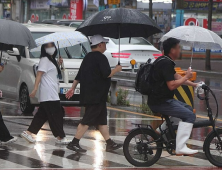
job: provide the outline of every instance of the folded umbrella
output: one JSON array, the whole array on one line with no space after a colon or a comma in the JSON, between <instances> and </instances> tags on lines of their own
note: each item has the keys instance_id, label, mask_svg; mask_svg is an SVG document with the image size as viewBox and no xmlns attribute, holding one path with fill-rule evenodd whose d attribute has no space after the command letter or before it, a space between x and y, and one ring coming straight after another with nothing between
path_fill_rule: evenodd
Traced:
<instances>
[{"instance_id":1,"label":"folded umbrella","mask_svg":"<svg viewBox=\"0 0 222 170\"><path fill-rule=\"evenodd\" d=\"M158 25L149 17L145 14L135 9L118 8L114 9L107 9L100 12L98 12L91 16L82 23L77 29L77 31L81 31L84 35L88 36L92 36L98 34L103 35L101 36L108 37L118 39L126 37L145 37L147 38L152 35L158 33L162 32L161 31ZM119 43L119 54L120 52L120 41ZM120 61L120 56L119 59Z\"/></svg>"},{"instance_id":2,"label":"folded umbrella","mask_svg":"<svg viewBox=\"0 0 222 170\"><path fill-rule=\"evenodd\" d=\"M175 28L170 31L163 36L160 40L162 42L169 38L175 38L179 40L180 40L180 44L183 46L188 46L192 47L192 53L190 66L190 68L192 64L193 52L193 48L200 48L205 49L218 50L222 49L222 39L215 33L207 29L197 26L182 26Z\"/></svg>"}]
</instances>

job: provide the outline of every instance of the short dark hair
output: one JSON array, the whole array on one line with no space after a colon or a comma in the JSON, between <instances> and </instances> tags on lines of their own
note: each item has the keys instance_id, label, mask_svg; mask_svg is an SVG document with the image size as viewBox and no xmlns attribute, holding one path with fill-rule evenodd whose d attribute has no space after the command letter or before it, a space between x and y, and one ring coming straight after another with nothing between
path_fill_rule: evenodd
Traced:
<instances>
[{"instance_id":1,"label":"short dark hair","mask_svg":"<svg viewBox=\"0 0 222 170\"><path fill-rule=\"evenodd\" d=\"M163 42L163 45L164 55L167 55L165 56L169 55L171 49L173 48L181 42L177 39L173 38L170 38L166 40Z\"/></svg>"},{"instance_id":2,"label":"short dark hair","mask_svg":"<svg viewBox=\"0 0 222 170\"><path fill-rule=\"evenodd\" d=\"M98 47L98 44L94 45L93 46L92 44L91 49L94 49Z\"/></svg>"}]
</instances>

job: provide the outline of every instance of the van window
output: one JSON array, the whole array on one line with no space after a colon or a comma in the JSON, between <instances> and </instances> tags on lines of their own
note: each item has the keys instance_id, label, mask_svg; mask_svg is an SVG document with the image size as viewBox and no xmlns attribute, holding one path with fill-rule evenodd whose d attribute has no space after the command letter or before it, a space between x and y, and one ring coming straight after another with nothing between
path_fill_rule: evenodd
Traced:
<instances>
[{"instance_id":1,"label":"van window","mask_svg":"<svg viewBox=\"0 0 222 170\"><path fill-rule=\"evenodd\" d=\"M87 53L91 51L90 45L89 42L83 42L85 43L75 45L75 46L64 48L60 48L60 52L62 57L64 58L75 59L80 59L84 58ZM32 32L32 37L33 35L34 40L43 36L50 34L50 32L44 33L36 32ZM41 54L40 50L38 51L33 51L31 50L30 54L30 58L39 58L40 56L40 52Z\"/></svg>"},{"instance_id":2,"label":"van window","mask_svg":"<svg viewBox=\"0 0 222 170\"><path fill-rule=\"evenodd\" d=\"M123 45L151 45L149 41L145 40L144 38L136 37L132 37L130 41L130 38L121 38L120 40L120 44ZM115 39L111 38L111 39L115 44L119 44L119 39Z\"/></svg>"}]
</instances>

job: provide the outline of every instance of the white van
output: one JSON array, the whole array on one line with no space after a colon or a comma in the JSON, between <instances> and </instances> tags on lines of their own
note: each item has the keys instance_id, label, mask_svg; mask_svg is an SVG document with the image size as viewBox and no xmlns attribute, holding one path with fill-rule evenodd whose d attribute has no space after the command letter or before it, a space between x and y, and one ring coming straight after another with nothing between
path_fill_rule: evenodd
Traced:
<instances>
[{"instance_id":1,"label":"white van","mask_svg":"<svg viewBox=\"0 0 222 170\"><path fill-rule=\"evenodd\" d=\"M9 51L3 53L2 62L7 61L4 71L0 75L0 89L3 93L3 97L8 98L15 100L20 101L20 108L23 113L33 113L34 109L38 104L38 96L30 99L29 94L33 90L34 86L35 78L40 57L40 52L30 52L28 48L19 46L14 46L13 53ZM77 73L83 59L86 54L91 51L89 42L87 42L71 47L65 49L61 49L61 55L64 60L64 66L66 70L68 81L64 82L62 79L60 82L60 97L62 105L71 105L78 104L80 91L79 86L77 88L73 97L69 100L65 99L65 94L71 87L74 79ZM24 24L31 32L34 39L36 39L51 33L57 32L72 31L76 30L72 27L59 26L55 25L33 24ZM15 57L15 55L19 55L19 57Z\"/></svg>"}]
</instances>

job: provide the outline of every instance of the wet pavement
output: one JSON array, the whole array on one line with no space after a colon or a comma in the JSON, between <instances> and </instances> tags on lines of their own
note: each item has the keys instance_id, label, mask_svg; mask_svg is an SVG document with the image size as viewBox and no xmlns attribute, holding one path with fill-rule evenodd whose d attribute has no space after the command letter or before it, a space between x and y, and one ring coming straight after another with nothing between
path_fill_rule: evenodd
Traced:
<instances>
[{"instance_id":1,"label":"wet pavement","mask_svg":"<svg viewBox=\"0 0 222 170\"><path fill-rule=\"evenodd\" d=\"M20 111L18 102L2 99L0 102L0 107L4 117L5 122L13 136L18 136L18 140L16 143L6 146L0 146L0 169L58 169L62 168L67 169L106 169L110 168L115 169L137 169L130 164L125 158L122 149L112 152L105 152L105 143L100 133L92 126L80 142L82 147L88 150L86 154L80 154L67 150L65 146L56 145L54 138L47 123L42 128L38 135L36 136L37 144L30 144L19 136L21 132L27 129L32 119L32 115L23 115ZM218 169L211 164L207 159L202 148L204 140L208 133L212 130L209 126L205 128L198 128L193 130L191 138L188 143L190 148L196 149L200 152L192 157L178 157L169 155L164 149L160 160L150 168L151 170L158 169L210 169ZM149 124L156 128L162 121L160 118L135 112L136 111L126 111L118 108L108 107L108 122L110 134L112 139L119 143L123 142L129 131L135 128L135 123ZM64 119L64 129L68 139L72 139L76 131L77 126L82 116L81 108L77 107L65 107L66 115ZM221 100L222 90L220 90L222 85L222 79L213 79L205 77L198 77L198 81L203 80L208 83L215 93L218 99L220 112L219 116L218 125L222 124L222 109ZM198 120L206 120L206 108L204 103L195 97L195 107L197 111ZM141 104L141 96L132 91L130 91L129 97L132 104L138 105ZM211 103L214 108L215 106L213 100Z\"/></svg>"}]
</instances>

